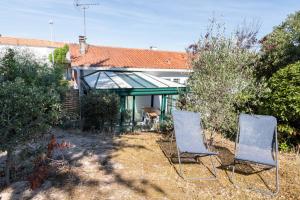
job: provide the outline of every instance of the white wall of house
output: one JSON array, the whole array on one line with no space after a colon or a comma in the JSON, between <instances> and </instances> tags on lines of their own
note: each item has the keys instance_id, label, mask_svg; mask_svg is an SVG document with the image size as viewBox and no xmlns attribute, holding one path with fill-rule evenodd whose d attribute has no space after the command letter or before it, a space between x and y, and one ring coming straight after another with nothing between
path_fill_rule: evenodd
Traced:
<instances>
[{"instance_id":1,"label":"white wall of house","mask_svg":"<svg viewBox=\"0 0 300 200\"><path fill-rule=\"evenodd\" d=\"M0 44L0 54L3 55L4 51L8 48L17 49L22 51L26 51L32 53L36 58L39 62L44 63L51 64L48 58L49 54L53 52L52 51L56 48L50 47L40 47L26 46L22 46L8 45Z\"/></svg>"}]
</instances>

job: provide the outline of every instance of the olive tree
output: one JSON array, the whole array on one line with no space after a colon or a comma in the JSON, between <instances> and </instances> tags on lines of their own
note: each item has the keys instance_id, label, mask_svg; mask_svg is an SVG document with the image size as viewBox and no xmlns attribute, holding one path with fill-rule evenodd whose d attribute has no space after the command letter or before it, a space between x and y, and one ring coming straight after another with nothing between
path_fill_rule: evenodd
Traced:
<instances>
[{"instance_id":1,"label":"olive tree","mask_svg":"<svg viewBox=\"0 0 300 200\"><path fill-rule=\"evenodd\" d=\"M207 32L197 43L190 46L188 52L190 56L190 60L193 70L188 81L189 94L185 95L186 110L201 112L205 127L213 132L220 131L232 137L235 133L237 125L237 118L238 114L242 109L251 112L251 107L245 109L244 104L250 100L254 100L259 93L257 92L262 86L256 83L254 72L254 65L257 54L251 47L256 41L256 31L252 29L241 28L230 36L226 36L224 26L215 23L213 20Z\"/></svg>"}]
</instances>

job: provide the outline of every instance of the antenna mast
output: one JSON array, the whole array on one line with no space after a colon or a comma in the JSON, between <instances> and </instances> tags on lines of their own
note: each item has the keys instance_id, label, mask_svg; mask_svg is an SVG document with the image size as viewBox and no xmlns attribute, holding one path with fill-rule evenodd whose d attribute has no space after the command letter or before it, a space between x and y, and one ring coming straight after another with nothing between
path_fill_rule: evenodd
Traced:
<instances>
[{"instance_id":1,"label":"antenna mast","mask_svg":"<svg viewBox=\"0 0 300 200\"><path fill-rule=\"evenodd\" d=\"M77 8L81 8L83 11L83 31L85 39L86 37L86 10L91 6L100 5L97 3L86 3L82 2L81 4L80 0L74 0L74 4Z\"/></svg>"}]
</instances>

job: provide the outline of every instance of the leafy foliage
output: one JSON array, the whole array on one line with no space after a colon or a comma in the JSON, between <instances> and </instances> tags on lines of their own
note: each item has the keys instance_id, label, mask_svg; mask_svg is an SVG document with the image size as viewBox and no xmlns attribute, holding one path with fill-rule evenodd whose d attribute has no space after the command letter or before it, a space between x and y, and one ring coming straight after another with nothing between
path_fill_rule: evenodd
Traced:
<instances>
[{"instance_id":1,"label":"leafy foliage","mask_svg":"<svg viewBox=\"0 0 300 200\"><path fill-rule=\"evenodd\" d=\"M54 63L57 64L65 64L67 63L66 56L67 52L68 54L69 49L68 45L64 45L64 46L60 48L56 48L54 51ZM49 61L52 62L52 53L50 53L49 56Z\"/></svg>"},{"instance_id":2,"label":"leafy foliage","mask_svg":"<svg viewBox=\"0 0 300 200\"><path fill-rule=\"evenodd\" d=\"M283 150L287 150L292 145L296 145L300 140L299 136L300 122L299 114L300 98L299 74L300 66L299 62L300 58L300 11L298 11L293 14L289 15L285 21L281 25L274 27L273 31L264 37L260 42L261 44L260 55L258 62L256 74L258 79L265 79L268 85L268 88L261 99L261 103L257 108L257 112L261 114L268 114L276 116L279 122L278 128L279 134L279 141Z\"/></svg>"},{"instance_id":3,"label":"leafy foliage","mask_svg":"<svg viewBox=\"0 0 300 200\"><path fill-rule=\"evenodd\" d=\"M258 75L261 77L265 77L269 78L274 73L281 68L287 65L295 62L300 60L300 11L298 11L293 14L289 15L285 21L280 25L274 28L272 32L264 37L261 41L261 54L260 63L258 66Z\"/></svg>"},{"instance_id":4,"label":"leafy foliage","mask_svg":"<svg viewBox=\"0 0 300 200\"><path fill-rule=\"evenodd\" d=\"M174 129L174 125L173 120L171 115L166 115L164 120L163 121L159 123L159 131L163 133L169 133L173 131Z\"/></svg>"},{"instance_id":5,"label":"leafy foliage","mask_svg":"<svg viewBox=\"0 0 300 200\"><path fill-rule=\"evenodd\" d=\"M0 151L7 151L6 179L7 185L9 182L9 176L10 162L12 158L12 153L17 147L45 133L49 127L58 121L60 114L60 108L61 106L58 92L61 85L60 82L60 78L55 72L55 70L37 62L34 57L25 51L18 51L11 49L7 49L0 61L0 132L1 136L0 143Z\"/></svg>"},{"instance_id":6,"label":"leafy foliage","mask_svg":"<svg viewBox=\"0 0 300 200\"><path fill-rule=\"evenodd\" d=\"M58 120L58 113L60 108L58 96L54 90L50 90L46 93L43 88L35 86L28 86L22 79L18 79L13 82L5 82L1 84L0 91L0 127L1 131L0 148L3 152L8 149L13 149L17 146L28 141L47 129L52 124Z\"/></svg>"},{"instance_id":7,"label":"leafy foliage","mask_svg":"<svg viewBox=\"0 0 300 200\"><path fill-rule=\"evenodd\" d=\"M254 64L257 54L249 48L256 40L252 39L256 36L256 31L249 31L250 29L238 32L231 37L226 37L222 26L213 22L205 36L201 38L198 42L190 47L189 52L191 56L191 62L194 71L191 75L188 81L188 85L191 93L185 97L185 103L182 99L188 110L196 111L201 113L205 126L213 132L217 131L221 131L229 136L233 136L236 131L238 110L235 108L244 108L245 103L250 99L255 100L260 93L258 91L263 90L263 85L257 84L254 74ZM254 104L259 103L257 100L251 103ZM247 111L252 111L250 106ZM245 34L248 30L249 34Z\"/></svg>"},{"instance_id":8,"label":"leafy foliage","mask_svg":"<svg viewBox=\"0 0 300 200\"><path fill-rule=\"evenodd\" d=\"M279 127L279 131L290 135L300 135L300 81L300 62L296 62L298 63L291 64L279 70L269 79L268 84L270 89L268 94L264 101L263 111L272 115L276 116L279 120L281 124Z\"/></svg>"},{"instance_id":9,"label":"leafy foliage","mask_svg":"<svg viewBox=\"0 0 300 200\"><path fill-rule=\"evenodd\" d=\"M69 46L68 45L64 45L64 46L60 48L56 48L54 51L54 64L52 68L55 75L55 77L57 77L60 82L60 85L64 86L59 89L63 90L61 91L61 95L62 95L67 91L65 91L68 85L68 81L67 80L63 80L64 78L64 74L66 71L70 66L66 58L66 56L69 50ZM49 60L52 64L52 53L50 53L49 56Z\"/></svg>"},{"instance_id":10,"label":"leafy foliage","mask_svg":"<svg viewBox=\"0 0 300 200\"><path fill-rule=\"evenodd\" d=\"M120 101L119 96L113 93L105 92L90 91L87 95L83 97L82 102L82 113L84 121L84 129L86 130L93 129L97 129L101 131L106 127L108 127L112 133L118 121L120 106Z\"/></svg>"},{"instance_id":11,"label":"leafy foliage","mask_svg":"<svg viewBox=\"0 0 300 200\"><path fill-rule=\"evenodd\" d=\"M45 64L41 64L36 61L31 54L25 51L17 51L13 49L10 48L5 51L4 55L1 59L0 64L0 71L1 81L13 81L17 78L22 78L25 82L26 84L31 85L37 85L40 80L42 79L41 75L44 74L44 70L46 70L46 65Z\"/></svg>"},{"instance_id":12,"label":"leafy foliage","mask_svg":"<svg viewBox=\"0 0 300 200\"><path fill-rule=\"evenodd\" d=\"M7 81L15 81L15 79L20 78L24 81L25 84L30 86L34 85L47 88L52 88L61 93L65 91L67 87L66 83L62 81L63 77L63 69L59 66L50 67L45 64L38 63L34 56L26 51L16 50L8 48L5 52L3 56L0 61L0 82Z\"/></svg>"},{"instance_id":13,"label":"leafy foliage","mask_svg":"<svg viewBox=\"0 0 300 200\"><path fill-rule=\"evenodd\" d=\"M287 152L289 150L289 146L286 141L283 142L279 144L279 149L284 152Z\"/></svg>"}]
</instances>

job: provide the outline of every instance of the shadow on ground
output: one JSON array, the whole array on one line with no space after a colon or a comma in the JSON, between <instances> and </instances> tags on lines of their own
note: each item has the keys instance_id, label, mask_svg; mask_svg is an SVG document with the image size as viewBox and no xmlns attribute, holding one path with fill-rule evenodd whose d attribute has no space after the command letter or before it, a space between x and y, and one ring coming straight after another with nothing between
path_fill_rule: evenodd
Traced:
<instances>
[{"instance_id":1,"label":"shadow on ground","mask_svg":"<svg viewBox=\"0 0 300 200\"><path fill-rule=\"evenodd\" d=\"M113 134L108 134L102 135L90 133L71 133L67 131L55 130L52 132L56 135L58 142L64 140L71 143L72 147L63 151L64 159L68 161L69 165L68 169L55 171L49 177L40 188L33 191L29 188L29 183L26 181L20 181L12 184L10 187L2 189L0 194L1 200L8 199L14 200L17 199L54 199L67 197L69 199L82 199L78 196L80 188L85 188L90 189L93 194L93 199L104 199L112 195L104 191L99 190L99 187L108 187L113 184L119 185L147 198L147 192L144 188L150 188L165 196L167 196L163 189L144 178L136 177L125 178L125 176L117 170L119 164L112 160L115 152L122 151L126 148L147 150L146 146L127 144L126 139L119 140L119 136L113 136ZM86 163L86 158L90 158L88 157L94 158L95 166L96 167L92 168L91 163ZM53 196L49 196L51 190L58 191ZM104 174L107 178L102 178L100 174ZM82 171L85 166L88 170ZM63 196L59 196L58 192L64 195ZM86 199L91 199L91 197L86 197Z\"/></svg>"},{"instance_id":2,"label":"shadow on ground","mask_svg":"<svg viewBox=\"0 0 300 200\"><path fill-rule=\"evenodd\" d=\"M234 159L234 153L227 148L221 146L215 145L210 148L214 152L218 152L217 158L218 156L219 166L216 167L223 170L228 170L233 163ZM178 163L178 158L176 145L176 141L172 142L172 143L168 140L161 140L157 142L159 145L165 156L169 159L171 163ZM269 168L262 168L262 169L258 171L252 167L249 163L244 162L242 163L236 163L236 167L235 172L239 174L245 175L249 175L258 173ZM183 162L186 163L197 163L193 157L194 156L186 154L186 157L183 157Z\"/></svg>"}]
</instances>

